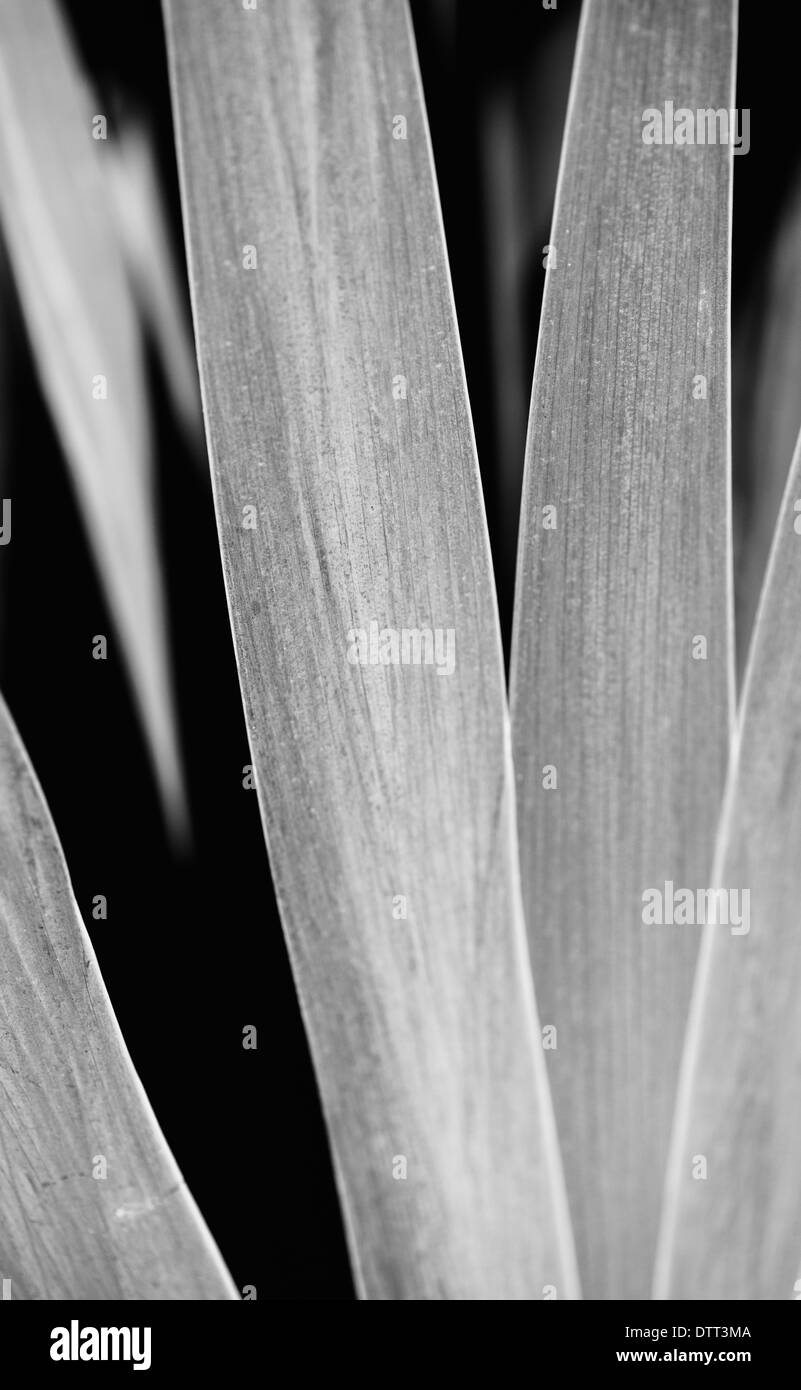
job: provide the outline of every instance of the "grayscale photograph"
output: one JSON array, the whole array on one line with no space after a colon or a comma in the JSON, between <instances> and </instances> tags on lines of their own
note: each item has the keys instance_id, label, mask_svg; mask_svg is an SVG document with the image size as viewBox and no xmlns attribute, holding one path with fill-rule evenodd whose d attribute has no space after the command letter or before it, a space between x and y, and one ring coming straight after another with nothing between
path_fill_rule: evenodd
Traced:
<instances>
[{"instance_id":1,"label":"grayscale photograph","mask_svg":"<svg viewBox=\"0 0 801 1390\"><path fill-rule=\"evenodd\" d=\"M768 1305L801 1300L801 136L790 12L738 0L0 0L0 1330L32 1364L119 1362L118 1372L260 1374L257 1309L217 1312L217 1302L535 1301L544 1336L570 1345L570 1367L614 1373L625 1362L765 1365L761 1351L792 1355L791 1328Z\"/></svg>"}]
</instances>

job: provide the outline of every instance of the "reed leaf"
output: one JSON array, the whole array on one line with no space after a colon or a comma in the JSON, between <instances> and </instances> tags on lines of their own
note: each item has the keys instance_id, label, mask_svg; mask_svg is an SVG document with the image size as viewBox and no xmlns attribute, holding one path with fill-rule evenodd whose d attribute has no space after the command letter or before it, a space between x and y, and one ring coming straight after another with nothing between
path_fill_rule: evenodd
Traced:
<instances>
[{"instance_id":1,"label":"reed leaf","mask_svg":"<svg viewBox=\"0 0 801 1390\"><path fill-rule=\"evenodd\" d=\"M165 9L196 336L223 566L259 801L277 894L323 1101L358 1291L371 1299L526 1299L577 1294L568 1220L526 952L517 865L513 792L499 631L476 458L416 56L405 6L395 0L280 0L257 8L168 0ZM392 634L423 628L453 634L454 668L397 663ZM385 634L387 665L370 662L370 623Z\"/></svg>"},{"instance_id":2,"label":"reed leaf","mask_svg":"<svg viewBox=\"0 0 801 1390\"><path fill-rule=\"evenodd\" d=\"M155 521L150 486L150 442L139 328L117 237L99 152L104 141L93 139L93 108L56 6L49 0L30 0L25 5L0 5L0 217L40 379L57 427L129 669L167 815L175 830L185 823L184 798L168 674L164 619L165 603L155 538ZM87 660L94 634L87 632Z\"/></svg>"},{"instance_id":3,"label":"reed leaf","mask_svg":"<svg viewBox=\"0 0 801 1390\"><path fill-rule=\"evenodd\" d=\"M75 901L57 835L38 783L4 702L0 697L0 1014L0 1273L14 1300L233 1299L238 1296L162 1135L124 1045Z\"/></svg>"},{"instance_id":4,"label":"reed leaf","mask_svg":"<svg viewBox=\"0 0 801 1390\"><path fill-rule=\"evenodd\" d=\"M594 1298L648 1298L675 1089L698 944L696 928L643 925L644 891L707 884L729 747L732 694L729 461L729 301L731 146L644 144L643 112L671 101L679 108L733 107L734 3L587 0L581 22L555 206L527 440L511 671L511 706L524 905L541 1019L557 1029L558 1046L546 1055L585 1295Z\"/></svg>"},{"instance_id":5,"label":"reed leaf","mask_svg":"<svg viewBox=\"0 0 801 1390\"><path fill-rule=\"evenodd\" d=\"M118 236L139 309L157 347L173 408L189 442L202 450L202 419L194 346L163 205L163 196L150 136L143 121L131 118L122 123L104 166L109 183Z\"/></svg>"},{"instance_id":6,"label":"reed leaf","mask_svg":"<svg viewBox=\"0 0 801 1390\"><path fill-rule=\"evenodd\" d=\"M706 925L686 1042L668 1175L655 1288L657 1298L791 1300L801 1292L801 1197L798 1180L801 1157L798 1080L801 1070L801 938L798 927L801 875L798 848L801 838L801 637L798 619L798 595L801 584L801 538L797 532L801 498L801 438L796 446L780 512L747 664L734 756L720 828L712 884L726 893L715 920Z\"/></svg>"}]
</instances>

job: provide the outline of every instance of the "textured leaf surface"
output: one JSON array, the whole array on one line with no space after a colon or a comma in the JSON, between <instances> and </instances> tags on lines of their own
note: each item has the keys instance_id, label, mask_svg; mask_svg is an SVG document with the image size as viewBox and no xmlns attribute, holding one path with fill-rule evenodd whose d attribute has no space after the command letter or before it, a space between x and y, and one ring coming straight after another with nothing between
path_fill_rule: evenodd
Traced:
<instances>
[{"instance_id":1,"label":"textured leaf surface","mask_svg":"<svg viewBox=\"0 0 801 1390\"><path fill-rule=\"evenodd\" d=\"M780 514L747 666L733 765L720 830L713 884L727 891L738 922L712 922L705 931L682 1069L682 1082L671 1155L656 1287L657 1297L676 1299L795 1299L801 1267L801 1115L798 1108L801 1067L801 857L801 632L797 607L801 584L801 538L795 529L801 492L801 445L797 444ZM745 915L742 893L750 894Z\"/></svg>"},{"instance_id":2,"label":"textured leaf surface","mask_svg":"<svg viewBox=\"0 0 801 1390\"><path fill-rule=\"evenodd\" d=\"M60 846L41 791L4 703L0 698L0 1144L0 1277L11 1280L11 1299L236 1299L237 1293L159 1129L122 1040L70 884ZM102 1178L98 1158L106 1159L106 1176Z\"/></svg>"},{"instance_id":3,"label":"textured leaf surface","mask_svg":"<svg viewBox=\"0 0 801 1390\"><path fill-rule=\"evenodd\" d=\"M727 3L624 4L623 0L588 0L583 13L550 243L556 259L547 276L527 443L511 675L512 720L524 902L541 1019L557 1027L558 1049L546 1053L585 1296L647 1298L677 1074L699 938L697 928L643 925L644 890L707 885L729 745L731 650L728 466L728 278L730 235L731 149L717 145L645 145L642 116L646 108L733 106L734 4ZM692 396L697 375L707 378L707 398ZM693 659L694 638L706 639L706 659Z\"/></svg>"},{"instance_id":4,"label":"textured leaf surface","mask_svg":"<svg viewBox=\"0 0 801 1390\"><path fill-rule=\"evenodd\" d=\"M260 804L284 926L317 1071L360 1293L378 1299L542 1298L545 1284L575 1297L573 1260L523 932L501 651L481 495L419 79L405 7L395 1L282 0L249 12L238 6L168 0L166 12L196 330L223 564ZM455 670L442 676L433 666L348 664L348 632L434 627L455 632Z\"/></svg>"}]
</instances>

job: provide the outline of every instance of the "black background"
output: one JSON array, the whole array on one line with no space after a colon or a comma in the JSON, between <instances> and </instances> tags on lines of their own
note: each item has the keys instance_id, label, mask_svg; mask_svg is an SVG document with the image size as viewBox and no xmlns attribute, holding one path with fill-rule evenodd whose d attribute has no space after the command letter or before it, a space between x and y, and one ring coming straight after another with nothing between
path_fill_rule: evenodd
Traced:
<instances>
[{"instance_id":1,"label":"black background","mask_svg":"<svg viewBox=\"0 0 801 1390\"><path fill-rule=\"evenodd\" d=\"M138 723L113 639L106 663L91 659L92 635L113 632L13 298L6 293L0 410L3 493L13 497L13 545L0 550L0 681L51 806L75 887L124 1036L178 1162L239 1286L256 1284L260 1298L350 1300L353 1292L318 1098L272 893L255 794L242 789L242 768L249 760L219 562L209 485L174 423L155 361L150 363L156 425L156 474L183 751L191 795L193 847L178 857L168 844ZM439 3L417 0L413 7L507 643L525 416L518 422L519 451L503 451L491 329L488 219L493 210L485 127L488 104L505 92L518 121L516 150L539 169L540 188L524 201L526 256L520 266L517 299L521 347L515 362L520 398L528 404L542 286L541 246L546 243L579 5L563 0L550 12L537 3ZM781 29L789 12L748 3L742 13L737 105L751 108L751 153L735 160L734 328L762 284L770 240L799 163L795 43ZM178 253L181 235L161 14L157 0L110 6L106 0L71 0L67 7L84 61L112 130L120 101L146 117L154 137ZM748 359L743 377L734 381L735 423L749 405ZM108 897L109 921L93 922L90 903L97 892ZM241 1049L243 1025L259 1025L259 1051Z\"/></svg>"}]
</instances>

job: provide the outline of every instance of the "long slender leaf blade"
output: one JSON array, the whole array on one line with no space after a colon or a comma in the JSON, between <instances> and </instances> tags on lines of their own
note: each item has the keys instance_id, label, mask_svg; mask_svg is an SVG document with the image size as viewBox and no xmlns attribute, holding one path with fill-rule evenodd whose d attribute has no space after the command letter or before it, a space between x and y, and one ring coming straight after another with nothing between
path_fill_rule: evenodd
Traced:
<instances>
[{"instance_id":1,"label":"long slender leaf blade","mask_svg":"<svg viewBox=\"0 0 801 1390\"><path fill-rule=\"evenodd\" d=\"M642 115L648 108L729 108L733 105L734 4L587 2L582 17L559 180L529 422L512 653L511 702L524 901L541 1018L557 1028L558 1047L547 1055L584 1290L588 1297L648 1297L678 1065L698 945L697 929L643 926L644 890L706 884L728 753L732 682L730 571L728 274L730 243L731 147L646 145ZM706 659L693 660L694 638L706 639ZM692 395L698 375L707 379L706 399Z\"/></svg>"},{"instance_id":2,"label":"long slender leaf blade","mask_svg":"<svg viewBox=\"0 0 801 1390\"><path fill-rule=\"evenodd\" d=\"M541 1298L547 1285L569 1298L577 1292L566 1208L526 954L516 856L513 793L499 634L477 466L417 65L405 5L390 0L331 3L285 0L254 10L170 0L165 5L196 333L224 572L259 799L281 911L322 1095L359 1292L376 1299ZM348 633L377 627L455 630L455 670L441 677L432 666L349 664Z\"/></svg>"},{"instance_id":3,"label":"long slender leaf blade","mask_svg":"<svg viewBox=\"0 0 801 1390\"><path fill-rule=\"evenodd\" d=\"M0 697L0 1036L0 1276L11 1281L12 1300L235 1299L238 1295L159 1128L123 1042L75 901L56 832L39 786L4 702Z\"/></svg>"},{"instance_id":4,"label":"long slender leaf blade","mask_svg":"<svg viewBox=\"0 0 801 1390\"><path fill-rule=\"evenodd\" d=\"M183 300L164 207L164 200L149 132L142 120L130 119L121 126L105 163L119 240L140 310L157 346L173 407L189 441L194 445L202 439L202 424L196 360L187 311Z\"/></svg>"},{"instance_id":5,"label":"long slender leaf blade","mask_svg":"<svg viewBox=\"0 0 801 1390\"><path fill-rule=\"evenodd\" d=\"M801 935L798 928L801 876L798 847L801 842L801 637L797 600L801 585L801 539L795 530L801 490L801 437L787 482L748 659L733 762L722 818L712 884L726 892L727 911L706 926L687 1036L668 1175L656 1281L656 1298L793 1300L801 1267L801 1123L799 1119L799 1077L801 1073Z\"/></svg>"},{"instance_id":6,"label":"long slender leaf blade","mask_svg":"<svg viewBox=\"0 0 801 1390\"><path fill-rule=\"evenodd\" d=\"M42 385L56 423L128 665L168 817L176 828L185 822L184 798L169 682L164 625L165 601L155 540L155 518L150 490L149 429L139 330L92 128L93 109L56 7L51 0L33 0L23 5L0 5L0 217ZM92 633L87 633L87 658L91 658Z\"/></svg>"}]
</instances>

